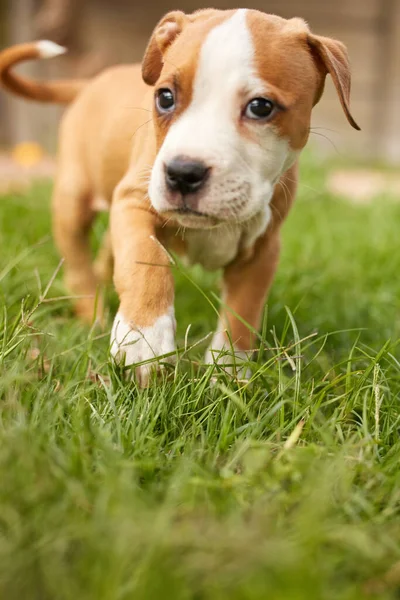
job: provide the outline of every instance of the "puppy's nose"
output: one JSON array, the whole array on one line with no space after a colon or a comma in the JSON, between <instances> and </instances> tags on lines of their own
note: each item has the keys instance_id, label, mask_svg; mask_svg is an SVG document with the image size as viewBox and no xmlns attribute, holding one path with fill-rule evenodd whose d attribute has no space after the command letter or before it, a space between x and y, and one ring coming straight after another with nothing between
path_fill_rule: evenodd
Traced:
<instances>
[{"instance_id":1,"label":"puppy's nose","mask_svg":"<svg viewBox=\"0 0 400 600\"><path fill-rule=\"evenodd\" d=\"M178 191L183 195L196 192L204 185L209 175L210 169L201 161L194 160L186 157L182 157L178 156L165 165L165 175L168 188L172 191Z\"/></svg>"}]
</instances>

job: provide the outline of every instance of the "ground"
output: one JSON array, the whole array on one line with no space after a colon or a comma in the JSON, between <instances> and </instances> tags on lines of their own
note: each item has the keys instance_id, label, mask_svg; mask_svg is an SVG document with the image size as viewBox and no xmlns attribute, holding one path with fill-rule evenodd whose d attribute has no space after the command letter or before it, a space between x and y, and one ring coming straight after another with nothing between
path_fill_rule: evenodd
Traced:
<instances>
[{"instance_id":1,"label":"ground","mask_svg":"<svg viewBox=\"0 0 400 600\"><path fill-rule=\"evenodd\" d=\"M281 265L265 313L258 358L250 382L238 383L200 364L208 333L216 325L217 276L176 266L178 337L182 357L176 373L141 392L108 363L108 333L83 327L74 319L58 267L60 262L50 237L49 184L0 198L0 292L1 296L0 371L0 597L9 600L77 599L82 600L168 599L247 600L359 600L365 598L395 598L400 586L399 439L400 354L399 204L384 195L364 206L328 194L325 183L330 168L313 156L303 160L299 199L285 226ZM116 311L116 299L110 291L110 311ZM98 224L94 244L105 225Z\"/></svg>"}]
</instances>

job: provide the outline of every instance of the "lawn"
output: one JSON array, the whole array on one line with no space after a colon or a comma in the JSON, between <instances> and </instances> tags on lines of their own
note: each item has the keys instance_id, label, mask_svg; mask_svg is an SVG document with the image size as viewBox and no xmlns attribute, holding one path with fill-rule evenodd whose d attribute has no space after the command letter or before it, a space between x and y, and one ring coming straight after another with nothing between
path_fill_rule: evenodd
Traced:
<instances>
[{"instance_id":1,"label":"lawn","mask_svg":"<svg viewBox=\"0 0 400 600\"><path fill-rule=\"evenodd\" d=\"M26 194L0 198L0 301L0 598L6 600L157 600L262 600L359 600L365 598L396 598L400 587L400 439L400 309L400 204L383 197L363 207L329 195L324 184L329 166L307 156L303 164L299 199L285 226L282 260L264 318L260 354L252 365L253 375L249 383L230 380L223 372L202 366L201 360L207 341L203 339L215 325L217 276L176 266L178 337L182 357L174 377L165 378L141 392L108 362L108 332L82 327L74 318L63 287L58 257L50 237L49 184L36 185ZM116 299L110 291L110 311L116 311ZM95 244L105 222L96 227Z\"/></svg>"}]
</instances>

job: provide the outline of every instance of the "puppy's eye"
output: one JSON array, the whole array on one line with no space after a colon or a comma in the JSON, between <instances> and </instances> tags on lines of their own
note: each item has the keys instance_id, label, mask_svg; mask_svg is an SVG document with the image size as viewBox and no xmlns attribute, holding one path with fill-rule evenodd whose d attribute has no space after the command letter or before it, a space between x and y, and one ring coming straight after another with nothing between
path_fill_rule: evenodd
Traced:
<instances>
[{"instance_id":1,"label":"puppy's eye","mask_svg":"<svg viewBox=\"0 0 400 600\"><path fill-rule=\"evenodd\" d=\"M170 112L174 109L175 105L175 100L173 92L167 88L162 88L157 91L156 96L156 107L159 113L166 113Z\"/></svg>"},{"instance_id":2,"label":"puppy's eye","mask_svg":"<svg viewBox=\"0 0 400 600\"><path fill-rule=\"evenodd\" d=\"M250 119L257 120L265 120L271 117L275 110L275 105L272 101L265 98L260 97L252 100L248 103L245 109L245 116Z\"/></svg>"}]
</instances>

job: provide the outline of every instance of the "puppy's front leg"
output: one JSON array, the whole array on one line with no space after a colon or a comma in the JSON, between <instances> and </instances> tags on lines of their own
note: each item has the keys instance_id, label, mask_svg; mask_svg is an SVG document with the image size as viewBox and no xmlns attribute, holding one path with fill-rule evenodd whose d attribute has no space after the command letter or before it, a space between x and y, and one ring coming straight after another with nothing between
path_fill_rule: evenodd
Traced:
<instances>
[{"instance_id":1,"label":"puppy's front leg","mask_svg":"<svg viewBox=\"0 0 400 600\"><path fill-rule=\"evenodd\" d=\"M239 261L230 265L225 269L224 276L223 296L224 306L220 316L218 327L206 355L206 361L209 365L215 362L222 364L237 364L239 377L243 375L243 371L240 367L240 363L249 358L255 345L256 337L255 333L259 328L264 303L275 273L279 258L280 246L279 231L268 231L257 241L254 253L251 259L243 262ZM246 324L250 325L250 329Z\"/></svg>"},{"instance_id":2,"label":"puppy's front leg","mask_svg":"<svg viewBox=\"0 0 400 600\"><path fill-rule=\"evenodd\" d=\"M111 352L116 359L125 361L125 365L131 365L152 359L175 351L174 285L168 255L155 236L158 218L145 203L132 192L117 191L111 210L111 233L115 264L114 281L120 300L120 306L113 325L111 341ZM147 386L151 369L160 368L156 361L136 367L136 376L140 386ZM173 361L174 355L164 360Z\"/></svg>"}]
</instances>

